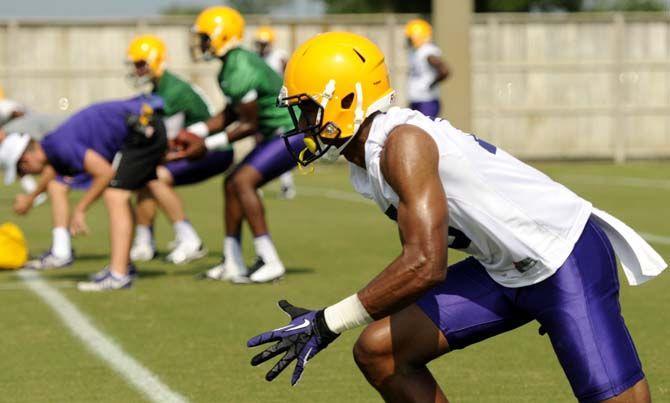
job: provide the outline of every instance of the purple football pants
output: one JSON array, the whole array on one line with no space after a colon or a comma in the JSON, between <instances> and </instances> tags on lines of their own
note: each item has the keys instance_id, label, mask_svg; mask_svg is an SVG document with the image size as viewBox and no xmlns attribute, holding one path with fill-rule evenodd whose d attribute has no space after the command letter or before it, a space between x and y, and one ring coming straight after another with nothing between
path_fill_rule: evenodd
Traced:
<instances>
[{"instance_id":1,"label":"purple football pants","mask_svg":"<svg viewBox=\"0 0 670 403\"><path fill-rule=\"evenodd\" d=\"M616 262L610 242L596 223L590 219L569 257L556 273L540 283L520 288L507 288L495 282L476 259L470 258L449 267L446 280L420 298L418 305L442 331L452 349L460 349L535 320L540 324L542 331L548 334L555 352L577 398L582 402L600 401L616 396L644 378L639 358L622 316L619 301L619 286Z\"/></svg>"},{"instance_id":2,"label":"purple football pants","mask_svg":"<svg viewBox=\"0 0 670 403\"><path fill-rule=\"evenodd\" d=\"M416 110L429 117L432 119L438 118L440 111L440 104L439 100L431 100L433 101L419 102L412 102L410 105L410 109Z\"/></svg>"}]
</instances>

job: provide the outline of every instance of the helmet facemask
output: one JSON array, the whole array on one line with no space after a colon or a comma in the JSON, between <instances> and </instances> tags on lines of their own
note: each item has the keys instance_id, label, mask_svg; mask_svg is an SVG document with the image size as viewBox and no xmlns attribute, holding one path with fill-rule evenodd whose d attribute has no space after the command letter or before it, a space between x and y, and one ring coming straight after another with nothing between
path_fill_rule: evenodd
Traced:
<instances>
[{"instance_id":1,"label":"helmet facemask","mask_svg":"<svg viewBox=\"0 0 670 403\"><path fill-rule=\"evenodd\" d=\"M319 159L328 163L335 162L353 138L364 118L362 107L362 92L360 84L356 84L357 97L353 133L343 138L341 128L331 121L324 123L325 109L332 97L335 89L335 83L332 79L327 85L321 97L320 103L306 93L288 97L284 88L278 100L278 106L287 107L295 128L283 134L286 146L296 162L302 166L306 166ZM349 110L353 105L354 93L350 93L340 101L342 109ZM298 150L291 144L290 137L304 135L303 143L305 147Z\"/></svg>"},{"instance_id":2,"label":"helmet facemask","mask_svg":"<svg viewBox=\"0 0 670 403\"><path fill-rule=\"evenodd\" d=\"M153 74L149 65L146 61L142 60L135 61L127 60L126 63L127 72L126 77L133 87L137 89L144 90L152 83L153 78Z\"/></svg>"}]
</instances>

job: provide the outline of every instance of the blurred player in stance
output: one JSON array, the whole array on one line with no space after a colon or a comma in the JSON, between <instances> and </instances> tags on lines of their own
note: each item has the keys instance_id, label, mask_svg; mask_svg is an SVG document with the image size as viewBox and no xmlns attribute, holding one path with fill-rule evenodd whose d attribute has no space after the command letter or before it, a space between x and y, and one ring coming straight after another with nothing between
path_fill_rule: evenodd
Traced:
<instances>
[{"instance_id":1,"label":"blurred player in stance","mask_svg":"<svg viewBox=\"0 0 670 403\"><path fill-rule=\"evenodd\" d=\"M136 88L147 88L150 93L162 97L165 107L165 122L168 139L174 139L181 129L210 118L211 114L209 104L202 92L166 68L167 52L165 44L159 37L152 35L143 35L132 39L127 51L127 62L129 69L129 77ZM225 172L233 162L233 151L231 146L219 151L210 151L201 159L196 161L184 160L171 162L158 167L157 174L159 181L165 185L162 190L169 193L168 187L188 185L200 182ZM169 198L179 203L163 204L166 213L173 223L175 234L175 247L167 257L168 261L179 265L207 255L198 235L186 217L181 199ZM147 261L155 257L156 250L153 232L153 226L157 204L152 192L145 188L139 191L135 213L136 220L135 235L130 257L134 261Z\"/></svg>"},{"instance_id":2,"label":"blurred player in stance","mask_svg":"<svg viewBox=\"0 0 670 403\"><path fill-rule=\"evenodd\" d=\"M78 288L83 291L100 291L127 288L132 285L135 270L128 260L132 236L132 213L130 205L131 192L147 186L151 189L161 185L156 176L156 168L164 156L167 144L164 125L161 118L163 103L159 97L141 96L131 99L94 104L78 112L39 142L31 139L27 134L10 134L0 146L0 162L5 168L5 182L11 182L17 174L42 174L38 188L32 195L17 195L13 208L18 212L27 212L31 206L33 196L42 192L57 174L67 177L76 177L84 173L90 175L90 185L76 206L69 221L69 232L73 235L89 233L85 213L90 205L102 195L109 214L110 228L111 252L109 265L94 276L93 281L79 283Z\"/></svg>"},{"instance_id":3,"label":"blurred player in stance","mask_svg":"<svg viewBox=\"0 0 670 403\"><path fill-rule=\"evenodd\" d=\"M261 26L256 31L254 41L257 54L278 74L283 77L284 72L289 55L285 50L279 48L275 46L276 38L276 34L273 28L269 26ZM279 176L281 197L285 199L293 199L296 195L296 189L291 170L283 174Z\"/></svg>"},{"instance_id":4,"label":"blurred player in stance","mask_svg":"<svg viewBox=\"0 0 670 403\"><path fill-rule=\"evenodd\" d=\"M235 168L225 181L225 228L226 234L223 247L224 262L206 272L206 277L218 280L229 280L235 282L268 282L283 276L285 270L272 241L266 221L263 203L257 192L258 188L295 167L295 163L279 135L291 127L291 119L287 110L276 107L277 96L281 88L282 79L256 54L240 47L244 29L244 19L236 10L226 7L210 7L200 13L192 29L194 37L193 55L196 60L221 59L222 65L218 78L221 89L228 101L225 109L211 119L192 125L177 138L186 147L183 151L171 153L170 158L196 158L208 151L228 147L230 143L259 132L265 137ZM248 222L254 237L254 246L258 259L249 272L244 262L240 242L243 219ZM302 139L294 138L293 142L300 143ZM205 139L209 133L218 133Z\"/></svg>"},{"instance_id":5,"label":"blurred player in stance","mask_svg":"<svg viewBox=\"0 0 670 403\"><path fill-rule=\"evenodd\" d=\"M303 134L306 151L292 150L303 166L319 159L334 160L341 153L350 163L352 185L361 195L374 200L384 214L397 223L403 252L359 292L322 310L306 310L280 300L280 307L291 316L290 324L252 338L247 345L274 344L251 359L256 366L280 354L286 354L265 376L270 381L296 359L292 383L298 382L306 363L344 331L367 323L354 348L354 358L366 378L387 402L444 402L448 400L425 365L437 357L537 320L549 338L575 394L580 401L649 402L649 390L635 347L622 317L618 297L619 287L615 255L620 257L630 284L639 284L661 273L667 266L660 256L632 229L548 177L486 141L456 129L447 120L432 119L419 112L390 106L394 96L383 54L370 40L355 34L334 32L318 35L299 47L288 63L281 102L293 111L295 129L285 134L287 140ZM447 247L465 251L472 257L448 267Z\"/></svg>"},{"instance_id":6,"label":"blurred player in stance","mask_svg":"<svg viewBox=\"0 0 670 403\"><path fill-rule=\"evenodd\" d=\"M427 22L420 19L413 19L406 24L405 31L409 49L409 68L407 80L407 95L410 102L410 108L419 111L425 115L434 118L440 115L439 84L448 78L450 74L448 66L442 59L441 51L432 41L432 26Z\"/></svg>"}]
</instances>

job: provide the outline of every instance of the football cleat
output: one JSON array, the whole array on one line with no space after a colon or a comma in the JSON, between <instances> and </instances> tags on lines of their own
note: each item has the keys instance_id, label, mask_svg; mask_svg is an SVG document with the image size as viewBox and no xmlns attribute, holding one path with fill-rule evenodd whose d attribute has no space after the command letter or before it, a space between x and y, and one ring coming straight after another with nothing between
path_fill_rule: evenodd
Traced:
<instances>
[{"instance_id":1,"label":"football cleat","mask_svg":"<svg viewBox=\"0 0 670 403\"><path fill-rule=\"evenodd\" d=\"M240 267L237 265L224 258L220 264L206 271L203 277L207 279L222 281L229 281L236 284L245 284L251 282L247 275L249 270L245 267Z\"/></svg>"},{"instance_id":2,"label":"football cleat","mask_svg":"<svg viewBox=\"0 0 670 403\"><path fill-rule=\"evenodd\" d=\"M134 242L130 251L130 257L131 261L138 262L145 262L150 261L156 257L156 250L153 244L144 242Z\"/></svg>"},{"instance_id":3,"label":"football cleat","mask_svg":"<svg viewBox=\"0 0 670 403\"><path fill-rule=\"evenodd\" d=\"M291 200L295 198L297 193L296 190L294 186L281 186L280 193L279 195L280 199Z\"/></svg>"},{"instance_id":4,"label":"football cleat","mask_svg":"<svg viewBox=\"0 0 670 403\"><path fill-rule=\"evenodd\" d=\"M265 263L259 256L251 269L251 273L248 278L253 282L257 283L261 283L270 282L279 279L284 275L286 270L282 263L278 261L270 263Z\"/></svg>"},{"instance_id":5,"label":"football cleat","mask_svg":"<svg viewBox=\"0 0 670 403\"><path fill-rule=\"evenodd\" d=\"M89 279L92 281L98 281L103 278L109 275L110 271L108 266L105 266L103 269L91 275L90 275ZM131 263L131 264L128 265L128 276L133 277L137 277L138 274L136 266Z\"/></svg>"},{"instance_id":6,"label":"football cleat","mask_svg":"<svg viewBox=\"0 0 670 403\"><path fill-rule=\"evenodd\" d=\"M36 270L47 270L63 268L71 265L74 261L74 253L72 250L69 257L65 258L58 257L53 254L51 250L49 250L42 255L37 259L32 260L28 261L24 267L25 269Z\"/></svg>"},{"instance_id":7,"label":"football cleat","mask_svg":"<svg viewBox=\"0 0 670 403\"><path fill-rule=\"evenodd\" d=\"M78 290L84 292L93 292L110 291L130 288L132 286L133 276L127 275L121 278L115 278L109 270L106 274L92 281L86 282L79 282L77 285Z\"/></svg>"},{"instance_id":8,"label":"football cleat","mask_svg":"<svg viewBox=\"0 0 670 403\"><path fill-rule=\"evenodd\" d=\"M181 241L173 251L166 256L166 260L171 263L179 265L183 265L195 260L205 257L207 254L207 250L202 243L197 244L192 242Z\"/></svg>"}]
</instances>

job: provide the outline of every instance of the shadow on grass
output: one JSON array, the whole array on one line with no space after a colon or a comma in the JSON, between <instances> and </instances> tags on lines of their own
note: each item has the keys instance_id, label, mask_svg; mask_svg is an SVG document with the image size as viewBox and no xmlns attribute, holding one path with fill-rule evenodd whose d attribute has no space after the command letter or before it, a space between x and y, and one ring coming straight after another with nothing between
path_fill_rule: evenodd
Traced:
<instances>
[{"instance_id":1,"label":"shadow on grass","mask_svg":"<svg viewBox=\"0 0 670 403\"><path fill-rule=\"evenodd\" d=\"M205 273L205 272L213 267L213 265L198 265L198 266L186 269L180 269L178 268L169 274L176 276L190 276L199 277ZM311 268L297 267L287 267L286 270L286 275L300 275L311 274L315 273L315 270Z\"/></svg>"},{"instance_id":2,"label":"shadow on grass","mask_svg":"<svg viewBox=\"0 0 670 403\"><path fill-rule=\"evenodd\" d=\"M89 280L90 276L96 272L56 272L58 273L52 272L47 275L43 277L50 280L61 280L80 281L84 281ZM138 277L141 279L149 279L151 278L165 276L169 272L162 270L149 270L145 271L139 270L138 273Z\"/></svg>"}]
</instances>

